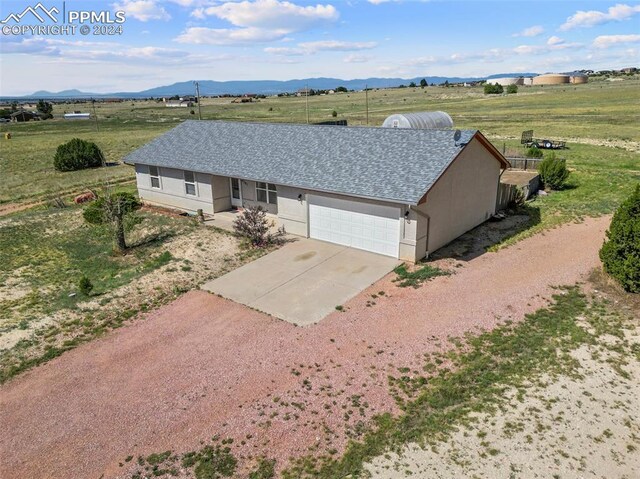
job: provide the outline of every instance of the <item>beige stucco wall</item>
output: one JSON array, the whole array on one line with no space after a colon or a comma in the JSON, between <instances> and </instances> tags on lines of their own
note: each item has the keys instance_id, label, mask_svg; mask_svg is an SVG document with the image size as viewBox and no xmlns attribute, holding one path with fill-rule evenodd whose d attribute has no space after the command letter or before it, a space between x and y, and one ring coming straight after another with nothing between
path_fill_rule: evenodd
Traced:
<instances>
[{"instance_id":1,"label":"beige stucco wall","mask_svg":"<svg viewBox=\"0 0 640 479\"><path fill-rule=\"evenodd\" d=\"M272 204L261 202L256 201L256 182L248 180L241 180L241 184L242 198L243 207L259 206L266 211L271 214L278 214L278 204ZM277 186L278 192L278 196L281 188Z\"/></svg>"},{"instance_id":2,"label":"beige stucco wall","mask_svg":"<svg viewBox=\"0 0 640 479\"><path fill-rule=\"evenodd\" d=\"M199 173L195 173L196 187L196 196L186 196L185 190L183 170L168 168L159 168L160 182L160 188L151 188L148 165L135 164L136 179L139 195L143 201L151 204L193 212L202 209L204 213L213 214L213 199L211 181L211 175Z\"/></svg>"},{"instance_id":3,"label":"beige stucco wall","mask_svg":"<svg viewBox=\"0 0 640 479\"><path fill-rule=\"evenodd\" d=\"M212 175L211 179L213 192L213 211L217 212L230 210L232 206L231 202L230 183L230 179L227 177Z\"/></svg>"},{"instance_id":4,"label":"beige stucco wall","mask_svg":"<svg viewBox=\"0 0 640 479\"><path fill-rule=\"evenodd\" d=\"M411 216L417 219L416 237L417 255L423 257L427 252L431 253L490 218L495 212L496 198L500 172L500 164L496 158L475 138L461 153L440 178L427 194L425 203L418 206Z\"/></svg>"}]
</instances>

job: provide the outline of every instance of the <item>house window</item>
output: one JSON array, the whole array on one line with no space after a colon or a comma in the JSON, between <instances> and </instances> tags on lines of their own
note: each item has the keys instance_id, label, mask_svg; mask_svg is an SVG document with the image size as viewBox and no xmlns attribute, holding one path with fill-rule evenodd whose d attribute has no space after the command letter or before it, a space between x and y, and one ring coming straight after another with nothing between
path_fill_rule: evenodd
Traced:
<instances>
[{"instance_id":1,"label":"house window","mask_svg":"<svg viewBox=\"0 0 640 479\"><path fill-rule=\"evenodd\" d=\"M195 174L190 171L184 171L185 193L192 196L197 196L197 192L195 178Z\"/></svg>"},{"instance_id":2,"label":"house window","mask_svg":"<svg viewBox=\"0 0 640 479\"><path fill-rule=\"evenodd\" d=\"M260 202L272 204L277 204L277 192L276 185L268 183L261 182L257 182L256 185L257 201Z\"/></svg>"},{"instance_id":3,"label":"house window","mask_svg":"<svg viewBox=\"0 0 640 479\"><path fill-rule=\"evenodd\" d=\"M159 168L156 166L149 166L150 183L152 188L156 188L160 189L161 187L160 181Z\"/></svg>"}]
</instances>

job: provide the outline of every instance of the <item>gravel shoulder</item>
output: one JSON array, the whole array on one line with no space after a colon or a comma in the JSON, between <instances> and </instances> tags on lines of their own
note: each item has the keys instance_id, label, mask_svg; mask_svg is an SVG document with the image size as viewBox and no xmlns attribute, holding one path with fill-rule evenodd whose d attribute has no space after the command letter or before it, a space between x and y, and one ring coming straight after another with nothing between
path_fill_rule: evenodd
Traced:
<instances>
[{"instance_id":1,"label":"gravel shoulder","mask_svg":"<svg viewBox=\"0 0 640 479\"><path fill-rule=\"evenodd\" d=\"M4 458L0 467L1 477L127 477L126 457L167 450L182 452L194 449L214 435L234 438L233 451L238 457L266 454L283 465L290 456L342 448L374 414L397 409L388 389L387 375L398 368L419 366L425 353L447 350L449 337L492 327L505 320L516 320L545 305L554 285L582 282L598 263L597 254L610 218L602 217L559 227L494 253L488 253L465 260L446 258L440 260L456 273L435 279L420 289L397 289L390 274L345 304L345 312L335 312L316 326L301 329L205 292L194 291L103 338L80 347L0 386L0 421L3 425L0 446Z\"/></svg>"},{"instance_id":2,"label":"gravel shoulder","mask_svg":"<svg viewBox=\"0 0 640 479\"><path fill-rule=\"evenodd\" d=\"M564 375L553 377L547 375L528 385L523 398L515 388L504 393L507 400L495 413L475 414L447 440L424 448L411 443L400 454L390 453L373 461L367 468L373 479L400 479L411 475L437 479L468 477L517 477L521 478L556 477L634 478L640 469L640 362L632 358L624 362L623 374L613 366L621 361L620 353L594 344L575 349L570 355L580 364L580 375L575 377ZM635 329L628 331L625 339L636 347L640 344L640 324L636 323ZM603 339L611 345L620 346L620 338L612 336Z\"/></svg>"}]
</instances>

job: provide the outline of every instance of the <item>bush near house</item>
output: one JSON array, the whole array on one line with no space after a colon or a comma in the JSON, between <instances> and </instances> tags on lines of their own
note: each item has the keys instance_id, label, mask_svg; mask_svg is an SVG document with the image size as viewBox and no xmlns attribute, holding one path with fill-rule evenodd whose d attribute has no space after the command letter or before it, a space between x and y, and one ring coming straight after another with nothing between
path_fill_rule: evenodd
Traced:
<instances>
[{"instance_id":1,"label":"bush near house","mask_svg":"<svg viewBox=\"0 0 640 479\"><path fill-rule=\"evenodd\" d=\"M633 293L640 293L640 185L637 185L631 196L621 204L614 214L610 227L606 234L607 238L599 253L605 271L616 280L627 291Z\"/></svg>"},{"instance_id":2,"label":"bush near house","mask_svg":"<svg viewBox=\"0 0 640 479\"><path fill-rule=\"evenodd\" d=\"M54 159L54 166L57 171L74 171L89 168L102 166L104 160L104 156L102 152L96 144L92 142L76 138L68 142L58 146Z\"/></svg>"},{"instance_id":3,"label":"bush near house","mask_svg":"<svg viewBox=\"0 0 640 479\"><path fill-rule=\"evenodd\" d=\"M566 166L566 160L557 158L554 152L548 154L540 164L538 169L541 180L545 186L554 190L562 189L566 182L570 173Z\"/></svg>"},{"instance_id":4,"label":"bush near house","mask_svg":"<svg viewBox=\"0 0 640 479\"><path fill-rule=\"evenodd\" d=\"M253 246L260 247L268 246L274 244L280 243L284 234L284 229L280 229L276 235L271 234L269 231L271 225L266 216L266 211L259 206L254 206L245 209L234 221L233 226L235 232L240 236L247 238Z\"/></svg>"},{"instance_id":5,"label":"bush near house","mask_svg":"<svg viewBox=\"0 0 640 479\"><path fill-rule=\"evenodd\" d=\"M510 85L508 85L507 90L507 94L516 94L518 91L518 86L514 84Z\"/></svg>"}]
</instances>

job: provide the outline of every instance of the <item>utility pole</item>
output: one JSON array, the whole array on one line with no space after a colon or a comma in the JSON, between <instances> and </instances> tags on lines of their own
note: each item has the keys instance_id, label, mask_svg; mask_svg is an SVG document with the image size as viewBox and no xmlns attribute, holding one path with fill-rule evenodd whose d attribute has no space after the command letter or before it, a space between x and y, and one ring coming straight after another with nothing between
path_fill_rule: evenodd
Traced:
<instances>
[{"instance_id":1,"label":"utility pole","mask_svg":"<svg viewBox=\"0 0 640 479\"><path fill-rule=\"evenodd\" d=\"M198 105L198 112L199 120L202 120L201 110L200 97L199 86L199 82L195 81L194 82L196 90L196 98Z\"/></svg>"},{"instance_id":2,"label":"utility pole","mask_svg":"<svg viewBox=\"0 0 640 479\"><path fill-rule=\"evenodd\" d=\"M95 103L95 99L92 99L93 112L94 116L95 124L97 133L99 131L98 120L97 116Z\"/></svg>"},{"instance_id":3,"label":"utility pole","mask_svg":"<svg viewBox=\"0 0 640 479\"><path fill-rule=\"evenodd\" d=\"M368 86L369 85L365 84L365 94L366 112L366 124L368 127L369 123L369 114L368 95Z\"/></svg>"},{"instance_id":4,"label":"utility pole","mask_svg":"<svg viewBox=\"0 0 640 479\"><path fill-rule=\"evenodd\" d=\"M308 83L305 88L306 94L306 108L307 124L311 123L310 122L309 113L309 92Z\"/></svg>"}]
</instances>

